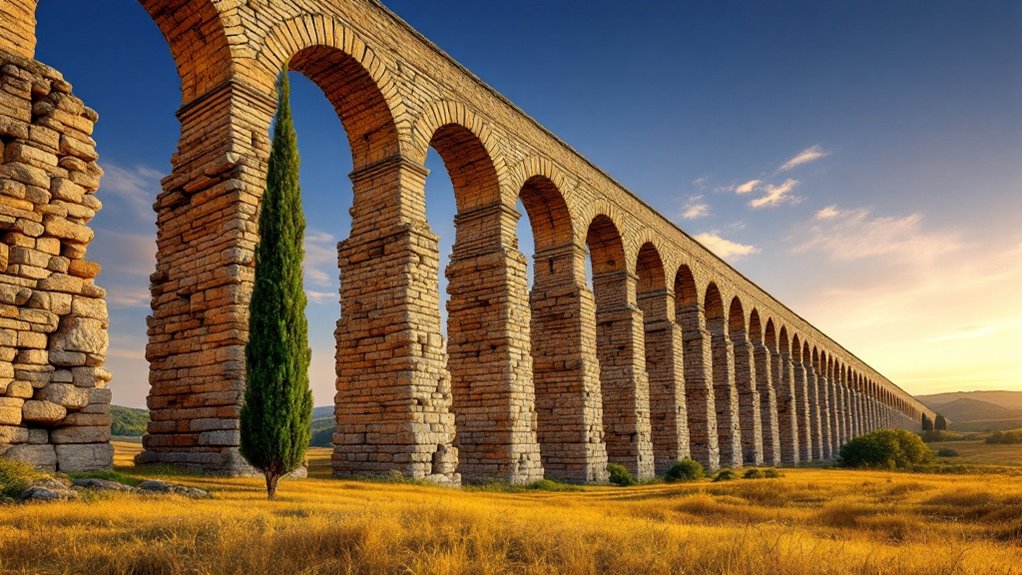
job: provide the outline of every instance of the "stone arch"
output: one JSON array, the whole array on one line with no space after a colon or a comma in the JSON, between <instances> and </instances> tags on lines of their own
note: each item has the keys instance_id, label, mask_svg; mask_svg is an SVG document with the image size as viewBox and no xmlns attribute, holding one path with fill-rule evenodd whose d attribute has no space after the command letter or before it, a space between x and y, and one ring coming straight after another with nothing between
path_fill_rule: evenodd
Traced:
<instances>
[{"instance_id":1,"label":"stone arch","mask_svg":"<svg viewBox=\"0 0 1022 575\"><path fill-rule=\"evenodd\" d=\"M596 205L596 214L590 221L586 235L592 267L594 296L596 301L597 353L600 364L600 378L603 395L604 426L609 460L627 467L632 473L642 477L652 477L654 473L653 449L651 437L649 385L645 364L645 349L642 314L635 300L635 277L630 273L624 241L618 225L613 218L613 210L602 210Z\"/></svg>"},{"instance_id":2,"label":"stone arch","mask_svg":"<svg viewBox=\"0 0 1022 575\"><path fill-rule=\"evenodd\" d=\"M614 249L618 252L617 256L623 265L619 271L629 271L632 262L628 261L623 231L625 218L618 208L607 201L602 199L583 205L579 213L573 215L573 219L579 226L578 232L582 234L578 242L589 246L593 269L593 273L596 274L596 258L593 254L594 245L590 245L589 240L593 231L593 227L596 223L600 230L606 229L607 238L613 238L612 242L616 244ZM601 230L597 235L604 234ZM574 209L577 206L568 205Z\"/></svg>"},{"instance_id":3,"label":"stone arch","mask_svg":"<svg viewBox=\"0 0 1022 575\"><path fill-rule=\"evenodd\" d=\"M639 294L667 290L665 269L660 250L650 241L642 244L637 254L635 267L637 278L637 290Z\"/></svg>"},{"instance_id":4,"label":"stone arch","mask_svg":"<svg viewBox=\"0 0 1022 575\"><path fill-rule=\"evenodd\" d=\"M739 297L735 296L731 299L728 315L728 334L733 350L734 385L737 391L742 454L744 463L758 465L763 463L763 426L761 416L761 396L755 380L755 358L753 344L749 334L749 325L746 321L746 311Z\"/></svg>"},{"instance_id":5,"label":"stone arch","mask_svg":"<svg viewBox=\"0 0 1022 575\"><path fill-rule=\"evenodd\" d=\"M702 309L698 284L690 266L683 262L674 272L673 287L675 306L675 321L682 329L685 389L691 456L709 470L719 467L719 445L716 429L716 411L713 382L711 340L706 330L706 319Z\"/></svg>"},{"instance_id":6,"label":"stone arch","mask_svg":"<svg viewBox=\"0 0 1022 575\"><path fill-rule=\"evenodd\" d=\"M335 19L318 14L300 16L277 24L264 38L253 59L249 73L259 90L269 95L275 93L273 88L277 77L286 64L290 70L301 72L319 86L333 106L346 130L356 172L374 163L401 154L402 145L399 136L399 123L407 124L407 114L398 88L371 46L356 33Z\"/></svg>"},{"instance_id":7,"label":"stone arch","mask_svg":"<svg viewBox=\"0 0 1022 575\"><path fill-rule=\"evenodd\" d=\"M454 183L457 206L459 212L502 203L509 207L513 206L519 190L503 185L507 178L508 172L498 139L481 117L461 102L444 101L431 104L419 116L411 127L411 142L407 151L411 161L424 165L429 147L433 147L441 156ZM468 187L472 187L472 193L466 192ZM484 179L487 185L482 186Z\"/></svg>"},{"instance_id":8,"label":"stone arch","mask_svg":"<svg viewBox=\"0 0 1022 575\"><path fill-rule=\"evenodd\" d=\"M734 377L733 347L728 335L728 320L724 301L720 290L715 282L711 281L706 288L704 298L704 311L706 319L706 328L709 333L711 341L712 372L717 424L717 433L720 450L721 464L733 467L740 467L743 463L739 399Z\"/></svg>"},{"instance_id":9,"label":"stone arch","mask_svg":"<svg viewBox=\"0 0 1022 575\"><path fill-rule=\"evenodd\" d=\"M188 103L229 79L235 71L236 51L235 45L244 39L240 37L234 40L228 35L225 15L213 0L139 0L142 6L160 30L171 52L181 81L182 103ZM8 29L0 38L0 48L30 59L34 58L36 45L36 13L38 0L6 1L0 4L0 18ZM201 35L202 41L195 41L195 35Z\"/></svg>"}]
</instances>

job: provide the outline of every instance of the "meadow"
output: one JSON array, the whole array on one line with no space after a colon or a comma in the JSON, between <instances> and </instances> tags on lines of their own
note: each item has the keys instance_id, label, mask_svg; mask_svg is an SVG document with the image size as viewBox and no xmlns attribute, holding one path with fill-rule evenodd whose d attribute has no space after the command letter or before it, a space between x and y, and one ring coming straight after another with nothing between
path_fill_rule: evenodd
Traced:
<instances>
[{"instance_id":1,"label":"meadow","mask_svg":"<svg viewBox=\"0 0 1022 575\"><path fill-rule=\"evenodd\" d=\"M783 478L615 487L587 487L578 491L548 492L495 487L454 490L414 484L330 480L327 449L311 450L310 479L282 482L276 501L267 501L261 480L174 476L164 478L212 491L213 499L193 500L176 496L96 495L74 503L13 505L0 508L0 573L123 573L146 574L318 573L487 574L549 573L836 574L1022 574L1022 468L979 468L968 474L931 474L830 469L785 469ZM143 476L129 461L139 445L117 442L117 469L128 475Z\"/></svg>"}]
</instances>

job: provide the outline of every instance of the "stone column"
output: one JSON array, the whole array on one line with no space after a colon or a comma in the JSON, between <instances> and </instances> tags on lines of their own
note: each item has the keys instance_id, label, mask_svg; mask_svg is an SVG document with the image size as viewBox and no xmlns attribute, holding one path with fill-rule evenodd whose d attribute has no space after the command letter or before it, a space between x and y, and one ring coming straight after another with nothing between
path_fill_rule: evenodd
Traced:
<instances>
[{"instance_id":1,"label":"stone column","mask_svg":"<svg viewBox=\"0 0 1022 575\"><path fill-rule=\"evenodd\" d=\"M705 326L705 316L700 306L692 305L680 310L679 315L684 345L685 386L690 440L690 450L693 458L698 461L708 470L717 470L720 465L720 456L719 443L716 431L717 426L716 409L713 382L711 337Z\"/></svg>"},{"instance_id":2,"label":"stone column","mask_svg":"<svg viewBox=\"0 0 1022 575\"><path fill-rule=\"evenodd\" d=\"M854 408L854 401L853 392L850 386L844 388L845 405L844 416L844 428L846 441L851 440L854 436L853 422L854 422L853 412Z\"/></svg>"},{"instance_id":3,"label":"stone column","mask_svg":"<svg viewBox=\"0 0 1022 575\"><path fill-rule=\"evenodd\" d=\"M781 453L777 395L773 381L774 373L771 351L761 342L753 343L755 367L756 384L760 397L760 412L763 440L762 444L764 463L775 466L782 465Z\"/></svg>"},{"instance_id":4,"label":"stone column","mask_svg":"<svg viewBox=\"0 0 1022 575\"><path fill-rule=\"evenodd\" d=\"M732 344L726 333L726 326L724 318L707 318L707 328L711 336L713 384L716 410L717 432L720 450L720 465L728 467L739 467L743 466L741 434L739 415L738 395L734 380L734 357Z\"/></svg>"},{"instance_id":5,"label":"stone column","mask_svg":"<svg viewBox=\"0 0 1022 575\"><path fill-rule=\"evenodd\" d=\"M822 441L822 458L828 460L834 458L833 440L831 426L831 401L830 384L828 376L829 369L825 366L817 375L817 385L819 390L820 404L820 421Z\"/></svg>"},{"instance_id":6,"label":"stone column","mask_svg":"<svg viewBox=\"0 0 1022 575\"><path fill-rule=\"evenodd\" d=\"M806 376L807 380L808 395L810 406L809 414L810 420L810 446L813 460L818 461L823 459L822 434L820 396L816 366L811 364L807 366L807 372Z\"/></svg>"},{"instance_id":7,"label":"stone column","mask_svg":"<svg viewBox=\"0 0 1022 575\"><path fill-rule=\"evenodd\" d=\"M799 465L800 457L798 436L799 432L796 397L794 383L793 367L789 353L774 352L773 355L776 378L775 383L777 394L780 452L783 464L789 466Z\"/></svg>"},{"instance_id":8,"label":"stone column","mask_svg":"<svg viewBox=\"0 0 1022 575\"><path fill-rule=\"evenodd\" d=\"M607 453L604 441L602 394L600 384L600 368L596 353L595 299L585 282L585 247L574 243L535 253L534 284L530 295L533 373L538 421L538 437L541 447L542 462L547 477L574 483L606 481Z\"/></svg>"},{"instance_id":9,"label":"stone column","mask_svg":"<svg viewBox=\"0 0 1022 575\"><path fill-rule=\"evenodd\" d=\"M466 482L502 481L517 484L529 483L543 478L538 441L530 345L527 266L525 258L515 246L515 236L501 232L513 229L519 217L515 210L499 203L461 213L456 218L456 241L446 273L448 280L448 369L450 373L457 432L455 444L459 453L459 471Z\"/></svg>"},{"instance_id":10,"label":"stone column","mask_svg":"<svg viewBox=\"0 0 1022 575\"><path fill-rule=\"evenodd\" d=\"M663 289L639 294L636 302L643 313L646 365L649 381L652 438L656 473L662 475L676 462L690 456L684 373L682 330L673 319L675 315L674 293L669 290Z\"/></svg>"},{"instance_id":11,"label":"stone column","mask_svg":"<svg viewBox=\"0 0 1022 575\"><path fill-rule=\"evenodd\" d=\"M450 382L446 367L439 311L437 238L429 229L424 216L424 188L427 171L421 166L397 156L361 168L350 175L355 188L351 236L339 244L341 315L336 332L337 346L337 393L334 400L337 428L334 438L333 468L335 476L382 475L396 471L406 476L446 484L458 484L461 476L456 472L458 453L453 444L455 429Z\"/></svg>"},{"instance_id":12,"label":"stone column","mask_svg":"<svg viewBox=\"0 0 1022 575\"><path fill-rule=\"evenodd\" d=\"M843 444L840 431L839 418L840 401L839 386L837 379L837 370L832 370L828 384L828 388L830 401L829 422L831 433L831 438L832 452L836 455L840 454L840 449Z\"/></svg>"},{"instance_id":13,"label":"stone column","mask_svg":"<svg viewBox=\"0 0 1022 575\"><path fill-rule=\"evenodd\" d=\"M173 172L164 179L154 207L157 212L157 251L155 272L150 276L153 314L147 319L149 340L146 350L151 385L147 401L151 419L137 463L161 463L209 473L232 475L254 473L240 455L239 415L245 386L245 348L248 330L248 305L254 278L254 249L258 241L258 204L265 187L266 165L258 159L269 157L269 143L266 128L277 104L275 99L237 82L222 84L178 111L182 127L181 139L172 160Z\"/></svg>"},{"instance_id":14,"label":"stone column","mask_svg":"<svg viewBox=\"0 0 1022 575\"><path fill-rule=\"evenodd\" d=\"M837 425L839 442L843 445L848 442L847 421L846 417L847 409L847 390L840 379L837 381Z\"/></svg>"},{"instance_id":15,"label":"stone column","mask_svg":"<svg viewBox=\"0 0 1022 575\"><path fill-rule=\"evenodd\" d=\"M625 465L639 480L655 476L650 421L649 382L646 372L642 313L634 303L636 277L628 272L618 271L594 275L593 282L596 296L597 352L600 363L600 379L603 396L605 437L609 462Z\"/></svg>"},{"instance_id":16,"label":"stone column","mask_svg":"<svg viewBox=\"0 0 1022 575\"><path fill-rule=\"evenodd\" d=\"M795 397L796 401L795 412L798 423L798 439L799 457L801 462L812 462L812 433L806 369L801 360L801 356L793 357L792 370L795 389Z\"/></svg>"},{"instance_id":17,"label":"stone column","mask_svg":"<svg viewBox=\"0 0 1022 575\"><path fill-rule=\"evenodd\" d=\"M760 394L755 382L756 376L756 369L753 345L744 331L732 331L730 335L734 354L735 385L738 395L743 461L746 465L762 465L764 460Z\"/></svg>"}]
</instances>

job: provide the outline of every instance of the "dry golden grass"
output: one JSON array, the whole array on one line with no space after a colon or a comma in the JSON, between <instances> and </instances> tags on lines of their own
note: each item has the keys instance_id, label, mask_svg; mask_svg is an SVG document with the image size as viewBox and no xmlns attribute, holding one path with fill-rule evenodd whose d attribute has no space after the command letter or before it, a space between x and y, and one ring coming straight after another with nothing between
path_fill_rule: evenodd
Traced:
<instances>
[{"instance_id":1,"label":"dry golden grass","mask_svg":"<svg viewBox=\"0 0 1022 575\"><path fill-rule=\"evenodd\" d=\"M592 487L576 493L514 493L444 489L417 485L351 482L327 479L326 450L313 451L312 479L282 483L277 501L267 502L260 480L174 477L174 481L214 491L213 500L111 494L76 503L10 506L0 509L0 573L124 573L147 574L319 573L500 574L506 573L897 574L1022 574L1022 480L1013 475L936 475L816 469L785 470L785 478L624 488ZM117 464L131 474L130 455L137 445L117 444Z\"/></svg>"}]
</instances>

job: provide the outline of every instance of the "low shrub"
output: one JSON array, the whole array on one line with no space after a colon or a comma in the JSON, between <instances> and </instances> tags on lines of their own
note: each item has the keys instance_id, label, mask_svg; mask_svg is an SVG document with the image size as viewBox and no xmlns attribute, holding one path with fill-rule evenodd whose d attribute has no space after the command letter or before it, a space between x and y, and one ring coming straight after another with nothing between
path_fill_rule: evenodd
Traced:
<instances>
[{"instance_id":1,"label":"low shrub","mask_svg":"<svg viewBox=\"0 0 1022 575\"><path fill-rule=\"evenodd\" d=\"M986 440L986 444L1018 444L1022 443L1022 429L1015 429L1017 430L1001 431L994 431Z\"/></svg>"},{"instance_id":2,"label":"low shrub","mask_svg":"<svg viewBox=\"0 0 1022 575\"><path fill-rule=\"evenodd\" d=\"M670 483L692 481L702 479L705 475L704 469L700 463L689 458L686 458L675 463L666 473L666 481Z\"/></svg>"},{"instance_id":3,"label":"low shrub","mask_svg":"<svg viewBox=\"0 0 1022 575\"><path fill-rule=\"evenodd\" d=\"M765 478L765 474L761 469L757 468L748 468L741 477L744 479L761 479Z\"/></svg>"},{"instance_id":4,"label":"low shrub","mask_svg":"<svg viewBox=\"0 0 1022 575\"><path fill-rule=\"evenodd\" d=\"M576 485L566 484L548 479L543 479L533 482L526 487L530 490L538 491L561 492L577 492L584 491L582 487Z\"/></svg>"},{"instance_id":5,"label":"low shrub","mask_svg":"<svg viewBox=\"0 0 1022 575\"><path fill-rule=\"evenodd\" d=\"M902 429L883 429L856 437L841 447L839 463L844 467L857 468L907 469L913 466L928 463L932 457L932 452L917 434Z\"/></svg>"},{"instance_id":6,"label":"low shrub","mask_svg":"<svg viewBox=\"0 0 1022 575\"><path fill-rule=\"evenodd\" d=\"M636 481L634 477L628 469L622 465L613 463L606 466L609 473L609 483L620 486L631 486L636 484Z\"/></svg>"},{"instance_id":7,"label":"low shrub","mask_svg":"<svg viewBox=\"0 0 1022 575\"><path fill-rule=\"evenodd\" d=\"M738 479L738 474L729 468L722 468L713 476L712 481L717 482L729 481Z\"/></svg>"},{"instance_id":8,"label":"low shrub","mask_svg":"<svg viewBox=\"0 0 1022 575\"><path fill-rule=\"evenodd\" d=\"M27 488L32 481L43 476L43 474L28 464L0 457L0 499L5 498L14 498Z\"/></svg>"},{"instance_id":9,"label":"low shrub","mask_svg":"<svg viewBox=\"0 0 1022 575\"><path fill-rule=\"evenodd\" d=\"M769 468L764 471L764 478L781 478L785 475L779 470L773 468Z\"/></svg>"},{"instance_id":10,"label":"low shrub","mask_svg":"<svg viewBox=\"0 0 1022 575\"><path fill-rule=\"evenodd\" d=\"M941 448L935 453L939 457L956 457L960 455L955 449L947 448Z\"/></svg>"}]
</instances>

